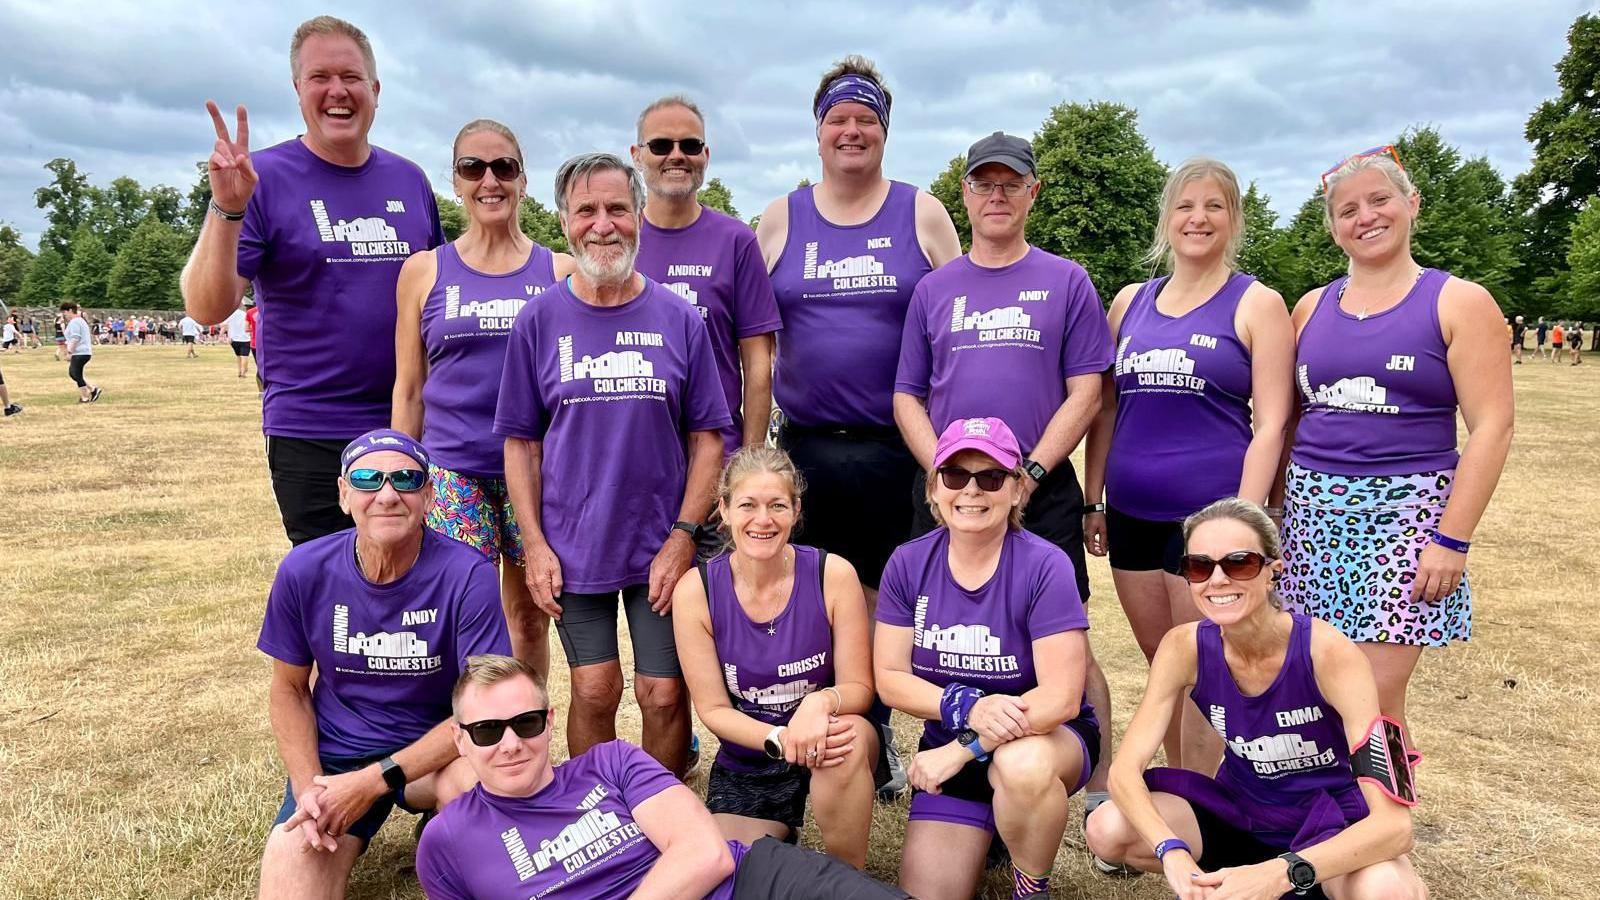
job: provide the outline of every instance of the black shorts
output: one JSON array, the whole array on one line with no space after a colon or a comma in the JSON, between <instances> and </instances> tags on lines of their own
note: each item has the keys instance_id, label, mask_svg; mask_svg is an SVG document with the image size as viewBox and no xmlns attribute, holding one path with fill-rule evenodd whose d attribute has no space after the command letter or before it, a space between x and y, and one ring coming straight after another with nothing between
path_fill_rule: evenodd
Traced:
<instances>
[{"instance_id":1,"label":"black shorts","mask_svg":"<svg viewBox=\"0 0 1600 900\"><path fill-rule=\"evenodd\" d=\"M244 358L251 356L251 348L248 341L231 341L231 346L236 357Z\"/></svg>"},{"instance_id":2,"label":"black shorts","mask_svg":"<svg viewBox=\"0 0 1600 900\"><path fill-rule=\"evenodd\" d=\"M1107 541L1109 545L1108 557L1112 568L1128 571L1148 571L1159 570L1177 575L1183 550L1182 526L1181 522L1168 522L1144 519L1128 515L1108 505L1107 512Z\"/></svg>"},{"instance_id":3,"label":"black shorts","mask_svg":"<svg viewBox=\"0 0 1600 900\"><path fill-rule=\"evenodd\" d=\"M897 887L882 883L833 856L793 845L764 836L749 847L737 866L732 894L733 900L904 900L910 896Z\"/></svg>"},{"instance_id":4,"label":"black shorts","mask_svg":"<svg viewBox=\"0 0 1600 900\"><path fill-rule=\"evenodd\" d=\"M620 655L617 622L618 592L579 593L565 591L555 598L563 612L555 624L570 667L574 668L617 660ZM650 608L647 583L621 588L621 602L628 621L632 642L635 672L651 677L682 678L676 650L671 615L660 616Z\"/></svg>"},{"instance_id":5,"label":"black shorts","mask_svg":"<svg viewBox=\"0 0 1600 900\"><path fill-rule=\"evenodd\" d=\"M1024 528L1062 549L1072 561L1081 598L1086 603L1091 595L1082 530L1083 494L1070 460L1064 460L1048 473L1029 499L1024 511ZM911 538L919 537L933 530L937 525L926 499L926 474L919 467L912 478L911 493L915 511Z\"/></svg>"},{"instance_id":6,"label":"black shorts","mask_svg":"<svg viewBox=\"0 0 1600 900\"><path fill-rule=\"evenodd\" d=\"M186 344L194 344L196 341L196 337L192 335L183 335L182 342Z\"/></svg>"},{"instance_id":7,"label":"black shorts","mask_svg":"<svg viewBox=\"0 0 1600 900\"><path fill-rule=\"evenodd\" d=\"M353 520L340 509L337 483L340 472L340 455L350 440L295 438L268 435L266 439L266 454L274 492L287 537L295 545L354 526Z\"/></svg>"},{"instance_id":8,"label":"black shorts","mask_svg":"<svg viewBox=\"0 0 1600 900\"><path fill-rule=\"evenodd\" d=\"M988 777L991 760L969 762L953 776L941 784L939 794L928 794L914 788L909 816L910 820L938 821L994 831L993 804L993 789ZM1080 771L1078 784L1069 790L1069 795L1076 792L1086 785L1100 759L1100 736L1096 722L1092 719L1080 716L1066 722L1063 726L1075 735L1084 752L1084 764ZM919 737L918 752L932 748L924 734Z\"/></svg>"},{"instance_id":9,"label":"black shorts","mask_svg":"<svg viewBox=\"0 0 1600 900\"><path fill-rule=\"evenodd\" d=\"M406 805L403 789L387 791L375 801L363 815L348 826L346 833L363 840L362 851L387 819L393 809L397 807L407 812L420 815L425 811ZM324 775L342 774L359 770L390 754L380 756L355 758L351 757L320 756L319 761ZM274 826L286 822L297 809L297 801L293 794L292 783L286 780L284 797L274 822Z\"/></svg>"},{"instance_id":10,"label":"black shorts","mask_svg":"<svg viewBox=\"0 0 1600 900\"><path fill-rule=\"evenodd\" d=\"M785 449L807 482L801 518L793 539L839 555L853 564L862 583L875 589L892 550L909 539L913 512L903 487L920 468L894 427L802 427L787 422L779 432L779 445Z\"/></svg>"},{"instance_id":11,"label":"black shorts","mask_svg":"<svg viewBox=\"0 0 1600 900\"><path fill-rule=\"evenodd\" d=\"M0 342L0 349L9 349L19 343L19 339L14 339Z\"/></svg>"},{"instance_id":12,"label":"black shorts","mask_svg":"<svg viewBox=\"0 0 1600 900\"><path fill-rule=\"evenodd\" d=\"M794 843L803 826L806 802L809 794L810 769L777 759L765 768L754 772L731 770L714 760L710 772L705 804L710 812L736 815L784 824L791 830L783 840ZM880 733L878 756L874 765L874 786L881 789L888 782L890 775L886 747Z\"/></svg>"},{"instance_id":13,"label":"black shorts","mask_svg":"<svg viewBox=\"0 0 1600 900\"><path fill-rule=\"evenodd\" d=\"M1276 858L1284 851L1263 842L1253 834L1238 828L1199 804L1191 803L1191 808L1196 818L1201 835L1202 854L1197 860L1205 871L1216 871L1223 868L1248 866ZM1308 892L1305 897L1326 900L1326 896L1319 885ZM1285 897L1296 897L1292 893Z\"/></svg>"},{"instance_id":14,"label":"black shorts","mask_svg":"<svg viewBox=\"0 0 1600 900\"><path fill-rule=\"evenodd\" d=\"M84 376L84 369L92 358L91 354L76 354L70 358L68 376L81 388L87 386Z\"/></svg>"}]
</instances>

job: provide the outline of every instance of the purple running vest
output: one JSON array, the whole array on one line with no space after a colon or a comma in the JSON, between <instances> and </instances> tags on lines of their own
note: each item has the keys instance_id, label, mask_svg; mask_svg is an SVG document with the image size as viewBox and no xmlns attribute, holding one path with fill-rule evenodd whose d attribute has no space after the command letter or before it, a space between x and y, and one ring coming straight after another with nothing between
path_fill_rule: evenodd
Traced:
<instances>
[{"instance_id":1,"label":"purple running vest","mask_svg":"<svg viewBox=\"0 0 1600 900\"><path fill-rule=\"evenodd\" d=\"M894 181L879 212L861 225L843 226L826 221L816 209L811 186L790 193L787 242L771 276L782 319L774 373L774 398L790 421L802 426L843 425L893 427L892 398L903 324L914 287L932 269L918 242L915 221L917 187Z\"/></svg>"},{"instance_id":2,"label":"purple running vest","mask_svg":"<svg viewBox=\"0 0 1600 900\"><path fill-rule=\"evenodd\" d=\"M1296 464L1319 472L1351 476L1405 475L1451 469L1457 464L1456 427L1457 394L1447 364L1447 348L1441 333L1438 314L1440 291L1451 275L1438 269L1427 269L1397 306L1362 319L1339 308L1338 296L1348 277L1337 279L1325 288L1297 343L1296 382L1301 395L1301 414L1291 458Z\"/></svg>"},{"instance_id":3,"label":"purple running vest","mask_svg":"<svg viewBox=\"0 0 1600 900\"><path fill-rule=\"evenodd\" d=\"M1255 278L1237 272L1209 300L1181 317L1168 316L1157 309L1156 300L1170 279L1164 276L1147 282L1136 293L1120 324L1113 373L1118 399L1105 477L1108 502L1121 512L1139 518L1158 521L1178 521L1215 500L1238 493L1244 459L1251 437L1251 355L1237 337L1234 318L1240 301Z\"/></svg>"},{"instance_id":4,"label":"purple running vest","mask_svg":"<svg viewBox=\"0 0 1600 900\"><path fill-rule=\"evenodd\" d=\"M509 273L493 275L474 270L461 259L453 242L440 247L436 253L437 276L421 310L421 333L429 368L422 394L424 406L424 442L436 466L478 478L504 478L503 440L492 431L509 334L516 317L525 304L555 282L552 251L535 243L525 264Z\"/></svg>"},{"instance_id":5,"label":"purple running vest","mask_svg":"<svg viewBox=\"0 0 1600 900\"><path fill-rule=\"evenodd\" d=\"M1322 697L1313 669L1310 647L1313 619L1293 612L1293 625L1283 667L1269 688L1256 697L1242 695L1225 660L1221 631L1215 623L1202 619L1197 628L1197 677L1190 698L1225 742L1225 755L1216 779L1253 803L1271 807L1309 806L1324 792L1349 802L1348 794L1361 795L1351 770L1344 725L1338 711Z\"/></svg>"},{"instance_id":6,"label":"purple running vest","mask_svg":"<svg viewBox=\"0 0 1600 900\"><path fill-rule=\"evenodd\" d=\"M703 573L714 640L730 701L736 710L771 725L787 724L804 696L835 683L832 628L827 614L822 578L825 553L809 546L793 545L795 553L793 588L787 605L769 624L752 621L739 603L733 584L730 554L723 554L707 562ZM763 751L723 742L716 758L730 770L750 772L766 768L773 762Z\"/></svg>"}]
</instances>

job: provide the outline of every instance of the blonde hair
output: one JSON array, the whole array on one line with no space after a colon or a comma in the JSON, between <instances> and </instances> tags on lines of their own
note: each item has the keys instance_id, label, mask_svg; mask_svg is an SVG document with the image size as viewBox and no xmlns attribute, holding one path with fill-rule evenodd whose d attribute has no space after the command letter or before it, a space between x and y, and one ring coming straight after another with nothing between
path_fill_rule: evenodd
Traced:
<instances>
[{"instance_id":1,"label":"blonde hair","mask_svg":"<svg viewBox=\"0 0 1600 900\"><path fill-rule=\"evenodd\" d=\"M1231 270L1237 267L1238 253L1244 239L1244 224L1241 193L1237 175L1225 164L1209 157L1194 157L1185 161L1170 173L1162 190L1159 215L1151 246L1141 261L1153 267L1162 265L1169 273L1175 265L1175 254L1167 234L1179 196L1187 184L1207 178L1214 179L1222 191L1225 205L1232 227L1230 235L1224 249L1224 263Z\"/></svg>"},{"instance_id":2,"label":"blonde hair","mask_svg":"<svg viewBox=\"0 0 1600 900\"><path fill-rule=\"evenodd\" d=\"M940 477L936 470L925 478L924 482L925 490L925 500L936 523L941 526L946 525L934 496L936 483ZM1007 523L1010 530L1022 530L1024 523L1024 515L1021 503L1010 506ZM1024 475L1019 467L1010 470L1011 474L1019 480Z\"/></svg>"},{"instance_id":3,"label":"blonde hair","mask_svg":"<svg viewBox=\"0 0 1600 900\"><path fill-rule=\"evenodd\" d=\"M716 490L716 502L724 510L731 506L734 488L753 475L769 473L777 475L788 484L790 497L795 509L797 525L799 521L801 498L807 486L804 477L784 450L762 445L754 445L741 448L730 457L721 472ZM724 516L718 526L725 550L733 545L731 530Z\"/></svg>"},{"instance_id":4,"label":"blonde hair","mask_svg":"<svg viewBox=\"0 0 1600 900\"><path fill-rule=\"evenodd\" d=\"M528 678L533 684L545 706L549 705L549 695L546 687L536 671L528 664L514 657L494 654L483 654L469 657L465 668L455 684L451 697L452 713L458 717L460 701L469 686L475 685L486 688L520 676Z\"/></svg>"},{"instance_id":5,"label":"blonde hair","mask_svg":"<svg viewBox=\"0 0 1600 900\"><path fill-rule=\"evenodd\" d=\"M341 36L352 40L360 51L367 69L366 75L369 82L376 81L377 75L375 58L370 41L362 30L348 21L333 16L323 15L305 21L298 26L292 37L290 51L291 74L295 82L299 80L299 57L304 42L313 35L328 36Z\"/></svg>"},{"instance_id":6,"label":"blonde hair","mask_svg":"<svg viewBox=\"0 0 1600 900\"><path fill-rule=\"evenodd\" d=\"M1332 234L1334 227L1334 217L1332 196L1337 185L1344 180L1360 172L1371 170L1379 171L1407 199L1417 196L1419 192L1409 175L1397 161L1387 153L1349 158L1324 179L1324 224Z\"/></svg>"},{"instance_id":7,"label":"blonde hair","mask_svg":"<svg viewBox=\"0 0 1600 900\"><path fill-rule=\"evenodd\" d=\"M458 132L452 144L452 164L459 155L459 145L469 135L481 132L488 132L504 137L512 146L514 156L520 164L524 162L523 154L518 140L510 128L496 120L485 118L479 118L466 123Z\"/></svg>"},{"instance_id":8,"label":"blonde hair","mask_svg":"<svg viewBox=\"0 0 1600 900\"><path fill-rule=\"evenodd\" d=\"M1225 520L1240 522L1254 532L1269 563L1282 558L1281 540L1278 529L1262 507L1253 502L1237 497L1230 497L1217 500L1186 518L1181 526L1185 553L1192 535L1199 525L1212 521ZM1269 588L1268 600L1275 608L1282 609L1282 601L1275 589Z\"/></svg>"}]
</instances>

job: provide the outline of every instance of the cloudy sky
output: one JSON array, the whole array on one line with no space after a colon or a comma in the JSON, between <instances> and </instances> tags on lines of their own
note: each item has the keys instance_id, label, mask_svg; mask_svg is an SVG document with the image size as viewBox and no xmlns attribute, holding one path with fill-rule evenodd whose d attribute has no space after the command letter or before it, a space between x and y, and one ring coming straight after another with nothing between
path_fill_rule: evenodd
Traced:
<instances>
[{"instance_id":1,"label":"cloudy sky","mask_svg":"<svg viewBox=\"0 0 1600 900\"><path fill-rule=\"evenodd\" d=\"M809 105L820 72L845 53L861 52L879 61L896 99L886 162L889 176L924 186L973 140L997 129L1030 136L1056 102L1110 100L1137 107L1141 130L1168 164L1201 152L1219 157L1267 190L1280 214L1288 214L1312 191L1322 170L1346 153L1389 141L1410 124L1430 123L1468 155L1485 154L1506 178L1526 168L1531 153L1521 134L1529 111L1556 91L1554 71L1570 22L1595 4L1532 0L1510 7L1501 0L1348 0L1129 0L1041 3L693 2L689 3L415 2L346 2L335 8L299 4L0 0L0 220L15 223L33 243L44 224L32 198L52 157L70 156L99 184L120 175L187 188L214 138L203 101L247 105L255 145L294 138L301 126L288 72L287 45L296 23L332 11L364 27L374 42L383 92L372 140L420 162L436 186L448 189L449 141L460 124L479 115L502 119L518 133L528 158L532 194L548 203L554 165L579 150L626 150L637 110L664 92L687 92L707 110L712 174L725 180L745 218L819 169Z\"/></svg>"}]
</instances>

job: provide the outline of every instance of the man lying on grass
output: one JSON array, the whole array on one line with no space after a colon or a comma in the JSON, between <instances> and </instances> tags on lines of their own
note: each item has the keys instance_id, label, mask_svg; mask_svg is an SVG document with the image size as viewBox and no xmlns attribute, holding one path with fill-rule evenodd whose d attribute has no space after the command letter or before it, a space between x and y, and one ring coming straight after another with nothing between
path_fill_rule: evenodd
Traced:
<instances>
[{"instance_id":1,"label":"man lying on grass","mask_svg":"<svg viewBox=\"0 0 1600 900\"><path fill-rule=\"evenodd\" d=\"M470 786L474 778L451 744L450 693L470 654L511 652L495 569L474 549L423 527L424 514L432 504L427 451L407 435L381 428L354 440L344 449L338 487L341 506L356 526L294 547L278 568L257 647L275 659L269 703L272 726L289 782L262 860L260 893L263 898L341 898L355 861L396 805L413 813L440 807Z\"/></svg>"},{"instance_id":2,"label":"man lying on grass","mask_svg":"<svg viewBox=\"0 0 1600 900\"><path fill-rule=\"evenodd\" d=\"M429 900L492 900L533 897L618 898L712 897L721 900L871 900L908 896L874 880L833 857L765 837L751 845L725 840L699 798L642 749L621 741L603 742L556 768L550 764L549 696L530 667L510 656L481 656L471 660L455 688L452 732L457 747L479 783L444 810L425 830L417 851L417 869Z\"/></svg>"}]
</instances>

